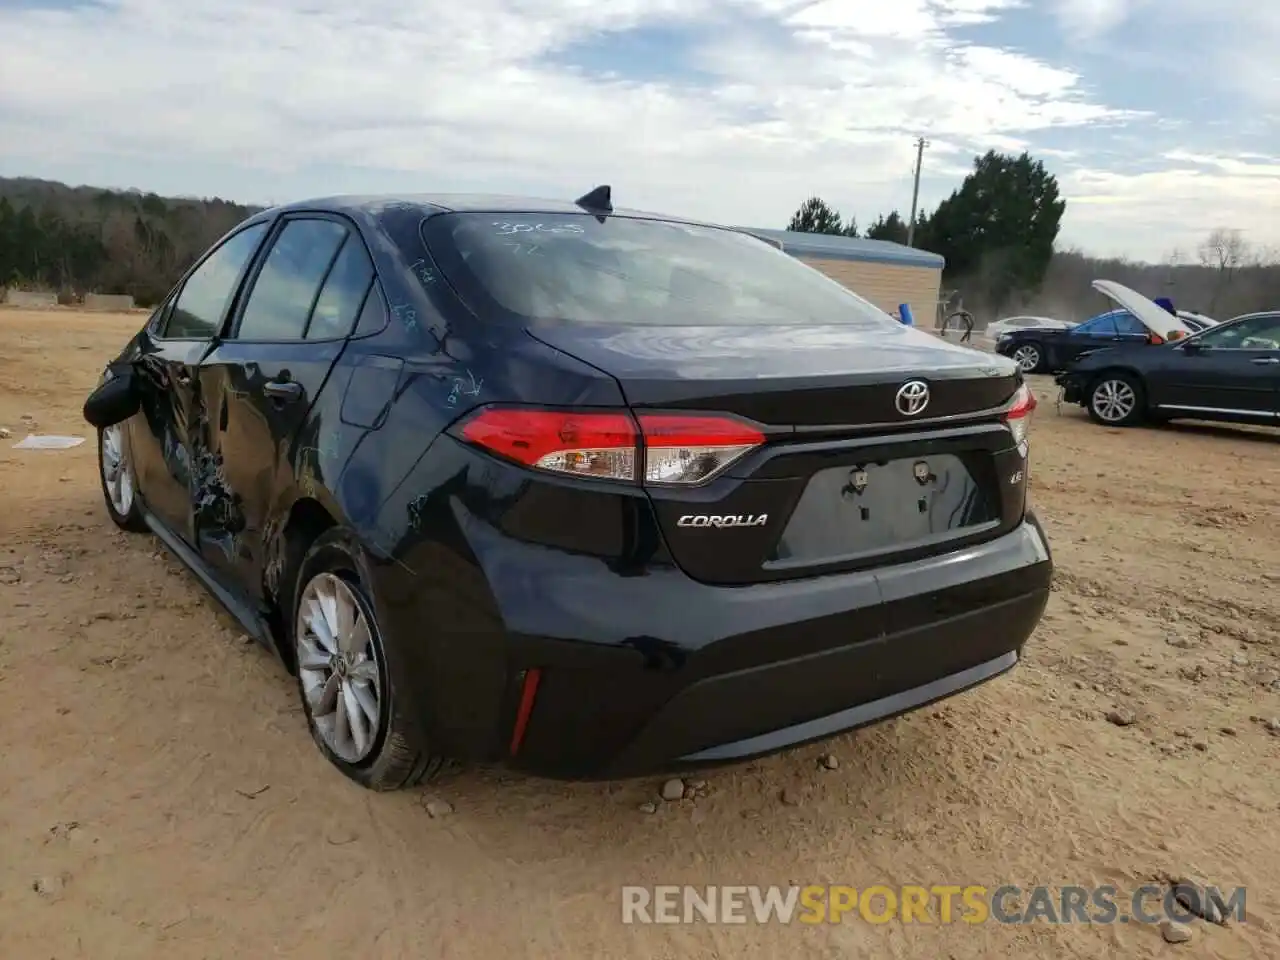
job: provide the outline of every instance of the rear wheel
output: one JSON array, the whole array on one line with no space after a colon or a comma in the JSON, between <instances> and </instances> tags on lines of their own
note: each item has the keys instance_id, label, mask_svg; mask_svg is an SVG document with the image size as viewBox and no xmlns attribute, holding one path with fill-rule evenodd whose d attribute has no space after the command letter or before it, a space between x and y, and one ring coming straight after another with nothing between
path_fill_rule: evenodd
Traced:
<instances>
[{"instance_id":1,"label":"rear wheel","mask_svg":"<svg viewBox=\"0 0 1280 960\"><path fill-rule=\"evenodd\" d=\"M1017 347L1012 354L1012 358L1017 365L1019 370L1024 374L1041 372L1043 365L1043 352L1039 344L1033 343L1027 343Z\"/></svg>"},{"instance_id":2,"label":"rear wheel","mask_svg":"<svg viewBox=\"0 0 1280 960\"><path fill-rule=\"evenodd\" d=\"M132 532L142 532L147 529L138 507L136 495L136 478L132 463L127 429L123 422L98 430L100 482L109 516L116 526Z\"/></svg>"},{"instance_id":3,"label":"rear wheel","mask_svg":"<svg viewBox=\"0 0 1280 960\"><path fill-rule=\"evenodd\" d=\"M1090 387L1088 409L1091 417L1100 424L1116 427L1132 426L1141 421L1144 414L1143 388L1140 382L1131 375L1123 373L1106 373L1096 379Z\"/></svg>"},{"instance_id":4,"label":"rear wheel","mask_svg":"<svg viewBox=\"0 0 1280 960\"><path fill-rule=\"evenodd\" d=\"M304 556L298 576L292 630L299 688L307 721L319 749L344 775L372 790L393 790L419 783L439 769L443 762L419 746L401 711L409 706L398 701L385 656L385 644L355 558L358 548L342 530L331 530L321 534Z\"/></svg>"}]
</instances>

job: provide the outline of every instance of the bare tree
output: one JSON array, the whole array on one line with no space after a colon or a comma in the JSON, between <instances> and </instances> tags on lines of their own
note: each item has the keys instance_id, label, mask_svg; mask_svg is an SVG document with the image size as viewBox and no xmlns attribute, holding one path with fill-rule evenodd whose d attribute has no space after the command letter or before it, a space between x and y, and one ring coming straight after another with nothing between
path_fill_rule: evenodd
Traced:
<instances>
[{"instance_id":1,"label":"bare tree","mask_svg":"<svg viewBox=\"0 0 1280 960\"><path fill-rule=\"evenodd\" d=\"M1230 284L1234 276L1240 268L1248 264L1250 253L1249 246L1240 230L1223 227L1219 227L1212 230L1198 248L1198 257L1201 265L1216 272L1209 311L1215 311L1220 295Z\"/></svg>"},{"instance_id":2,"label":"bare tree","mask_svg":"<svg viewBox=\"0 0 1280 960\"><path fill-rule=\"evenodd\" d=\"M1179 247L1175 247L1167 256L1165 260L1166 274L1164 282L1168 295L1174 297L1179 269L1177 269L1187 262L1187 257L1184 251Z\"/></svg>"}]
</instances>

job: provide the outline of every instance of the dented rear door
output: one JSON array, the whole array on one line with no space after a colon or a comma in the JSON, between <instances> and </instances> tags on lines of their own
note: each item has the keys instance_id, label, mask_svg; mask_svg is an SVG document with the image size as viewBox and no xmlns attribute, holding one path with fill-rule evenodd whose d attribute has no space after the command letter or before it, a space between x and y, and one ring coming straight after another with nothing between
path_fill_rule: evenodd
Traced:
<instances>
[{"instance_id":1,"label":"dented rear door","mask_svg":"<svg viewBox=\"0 0 1280 960\"><path fill-rule=\"evenodd\" d=\"M200 364L200 385L210 429L211 445L196 458L199 484L195 501L195 536L205 561L255 599L261 596L267 542L295 497L306 494L305 479L295 475L296 441L330 375L373 284L373 266L358 233L340 218L306 214L282 219L225 336Z\"/></svg>"}]
</instances>

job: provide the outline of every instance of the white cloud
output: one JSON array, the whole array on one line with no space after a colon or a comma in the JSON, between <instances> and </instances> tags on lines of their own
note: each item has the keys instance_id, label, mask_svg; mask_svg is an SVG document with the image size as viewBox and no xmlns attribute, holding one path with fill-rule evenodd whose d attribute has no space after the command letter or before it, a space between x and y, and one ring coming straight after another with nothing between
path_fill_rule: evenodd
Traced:
<instances>
[{"instance_id":1,"label":"white cloud","mask_svg":"<svg viewBox=\"0 0 1280 960\"><path fill-rule=\"evenodd\" d=\"M411 173L422 190L482 189L570 196L607 179L623 203L739 223L781 224L804 197L816 192L862 220L909 201L913 135L932 138L923 201L933 204L967 172L972 154L988 148L1033 150L1045 133L1127 122L1136 114L1085 94L1077 72L1017 52L958 40L954 28L988 21L1021 4L1016 0L473 0L464 3L315 0L219 0L111 0L62 12L0 7L0 165L34 175L71 166L91 171L106 158L134 158L189 193L221 193L252 201L287 176L294 196L371 187L381 172L398 183ZM691 27L703 37L690 64L713 79L626 80L626 63L607 79L562 65L562 51L612 32L654 25ZM1095 213L1169 196L1163 181L1063 170L1073 233L1124 240L1140 255L1161 237L1142 223ZM1229 190L1265 179L1251 169L1203 174ZM211 164L224 165L216 182L184 177ZM1073 150L1040 150L1048 158L1066 161Z\"/></svg>"},{"instance_id":2,"label":"white cloud","mask_svg":"<svg viewBox=\"0 0 1280 960\"><path fill-rule=\"evenodd\" d=\"M1069 199L1069 213L1078 221L1094 225L1098 232L1089 247L1101 253L1120 255L1134 252L1124 247L1125 232L1138 220L1151 232L1152 246L1142 253L1151 259L1172 248L1192 248L1217 226L1240 229L1249 241L1259 247L1273 247L1279 237L1273 211L1280 206L1280 159L1267 157L1254 161L1233 157L1214 157L1179 150L1166 153L1164 159L1178 164L1171 168L1131 174L1095 169L1078 169L1063 178L1062 187ZM1119 234L1109 242L1103 237L1111 227Z\"/></svg>"},{"instance_id":3,"label":"white cloud","mask_svg":"<svg viewBox=\"0 0 1280 960\"><path fill-rule=\"evenodd\" d=\"M1135 11L1144 4L1144 0L1054 0L1054 11L1060 26L1067 35L1078 40L1086 40L1105 34L1124 24Z\"/></svg>"}]
</instances>

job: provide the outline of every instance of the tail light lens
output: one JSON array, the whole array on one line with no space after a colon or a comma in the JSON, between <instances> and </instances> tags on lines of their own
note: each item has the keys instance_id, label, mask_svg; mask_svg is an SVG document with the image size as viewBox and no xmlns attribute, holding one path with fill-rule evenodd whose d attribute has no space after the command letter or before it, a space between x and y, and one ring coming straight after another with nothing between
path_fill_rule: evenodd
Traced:
<instances>
[{"instance_id":1,"label":"tail light lens","mask_svg":"<svg viewBox=\"0 0 1280 960\"><path fill-rule=\"evenodd\" d=\"M638 417L644 445L644 484L696 484L711 478L763 443L765 438L759 430L733 419L720 417L642 414Z\"/></svg>"},{"instance_id":2,"label":"tail light lens","mask_svg":"<svg viewBox=\"0 0 1280 960\"><path fill-rule=\"evenodd\" d=\"M569 475L607 479L633 480L635 476L638 438L634 420L626 413L581 413L502 408L489 408L467 421L461 430L464 440L528 467Z\"/></svg>"},{"instance_id":3,"label":"tail light lens","mask_svg":"<svg viewBox=\"0 0 1280 960\"><path fill-rule=\"evenodd\" d=\"M1015 395L1012 405L1003 418L1009 427L1015 442L1023 456L1026 457L1026 448L1031 416L1037 405L1037 399L1027 384L1022 384Z\"/></svg>"},{"instance_id":4,"label":"tail light lens","mask_svg":"<svg viewBox=\"0 0 1280 960\"><path fill-rule=\"evenodd\" d=\"M529 468L565 475L656 484L692 485L706 481L764 442L764 435L758 430L731 417L660 414L640 414L637 422L629 413L559 411L490 407L467 419L460 430L463 440Z\"/></svg>"}]
</instances>

